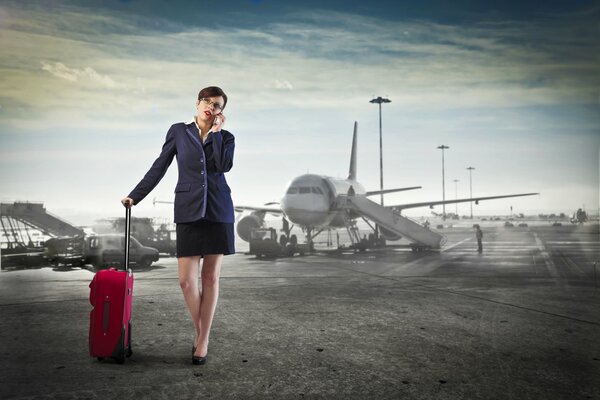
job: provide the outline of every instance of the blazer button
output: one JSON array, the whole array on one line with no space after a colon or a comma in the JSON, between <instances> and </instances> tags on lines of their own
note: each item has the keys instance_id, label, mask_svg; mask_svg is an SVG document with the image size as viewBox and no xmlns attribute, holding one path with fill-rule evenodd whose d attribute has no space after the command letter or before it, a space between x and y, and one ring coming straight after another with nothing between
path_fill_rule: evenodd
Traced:
<instances>
[{"instance_id":1,"label":"blazer button","mask_svg":"<svg viewBox=\"0 0 600 400\"><path fill-rule=\"evenodd\" d=\"M203 159L201 157L200 162L203 163Z\"/></svg>"},{"instance_id":2,"label":"blazer button","mask_svg":"<svg viewBox=\"0 0 600 400\"><path fill-rule=\"evenodd\" d=\"M202 176L204 173L203 169L201 172Z\"/></svg>"}]
</instances>

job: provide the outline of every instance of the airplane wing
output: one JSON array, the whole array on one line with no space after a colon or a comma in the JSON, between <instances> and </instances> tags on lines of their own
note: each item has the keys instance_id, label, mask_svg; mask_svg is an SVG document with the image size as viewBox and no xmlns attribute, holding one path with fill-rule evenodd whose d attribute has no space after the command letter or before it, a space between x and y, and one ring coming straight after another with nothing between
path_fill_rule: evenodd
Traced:
<instances>
[{"instance_id":1,"label":"airplane wing","mask_svg":"<svg viewBox=\"0 0 600 400\"><path fill-rule=\"evenodd\" d=\"M283 214L282 210L279 208L260 207L246 206L234 206L234 210L237 212L248 211L258 211L265 212L273 214Z\"/></svg>"},{"instance_id":2,"label":"airplane wing","mask_svg":"<svg viewBox=\"0 0 600 400\"><path fill-rule=\"evenodd\" d=\"M282 210L279 208L257 207L247 206L234 206L235 212L250 211L259 211L267 213L267 212L273 214L279 214L277 215L283 214ZM165 204L173 204L173 201L160 201L155 198L153 200L153 205L158 203ZM266 205L280 204L275 202L269 202L271 203L266 203Z\"/></svg>"},{"instance_id":3,"label":"airplane wing","mask_svg":"<svg viewBox=\"0 0 600 400\"><path fill-rule=\"evenodd\" d=\"M416 186L412 187L408 187L402 188L391 189L376 191L370 191L366 192L366 196L376 195L381 194L391 193L395 192L411 190L418 189L422 188L422 186Z\"/></svg>"},{"instance_id":4,"label":"airplane wing","mask_svg":"<svg viewBox=\"0 0 600 400\"><path fill-rule=\"evenodd\" d=\"M387 208L391 208L397 211L410 208L414 208L423 207L427 206L431 208L436 205L447 204L459 203L464 202L474 202L478 205L479 201L515 197L528 196L535 195L539 195L539 193L524 193L522 194L517 194L505 195L482 197L470 198L453 200L439 201L435 201L415 203L403 204L390 206L386 206Z\"/></svg>"}]
</instances>

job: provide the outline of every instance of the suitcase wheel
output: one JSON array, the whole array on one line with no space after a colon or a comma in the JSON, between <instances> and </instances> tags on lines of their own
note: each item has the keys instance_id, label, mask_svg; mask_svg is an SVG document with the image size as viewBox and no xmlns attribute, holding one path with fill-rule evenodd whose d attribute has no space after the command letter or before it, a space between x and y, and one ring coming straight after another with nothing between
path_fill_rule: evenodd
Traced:
<instances>
[{"instance_id":1,"label":"suitcase wheel","mask_svg":"<svg viewBox=\"0 0 600 400\"><path fill-rule=\"evenodd\" d=\"M128 358L132 356L133 353L131 348L129 348L126 353L126 357Z\"/></svg>"},{"instance_id":2,"label":"suitcase wheel","mask_svg":"<svg viewBox=\"0 0 600 400\"><path fill-rule=\"evenodd\" d=\"M98 362L99 361L103 361L104 359L104 357L97 357Z\"/></svg>"},{"instance_id":3,"label":"suitcase wheel","mask_svg":"<svg viewBox=\"0 0 600 400\"><path fill-rule=\"evenodd\" d=\"M115 358L115 359L118 365L119 364L123 364L125 361L125 357L123 356L122 356Z\"/></svg>"}]
</instances>

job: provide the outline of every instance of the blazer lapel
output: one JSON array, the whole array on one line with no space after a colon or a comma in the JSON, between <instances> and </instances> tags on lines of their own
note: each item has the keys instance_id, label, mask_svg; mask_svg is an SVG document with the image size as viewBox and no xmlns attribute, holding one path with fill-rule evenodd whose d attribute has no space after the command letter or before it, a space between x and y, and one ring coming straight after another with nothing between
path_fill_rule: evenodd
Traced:
<instances>
[{"instance_id":1,"label":"blazer lapel","mask_svg":"<svg viewBox=\"0 0 600 400\"><path fill-rule=\"evenodd\" d=\"M202 144L200 140L199 135L196 133L194 133L195 129L193 129L189 126L191 125L186 125L186 131L189 136L194 140L194 142L200 146L200 148L202 148Z\"/></svg>"}]
</instances>

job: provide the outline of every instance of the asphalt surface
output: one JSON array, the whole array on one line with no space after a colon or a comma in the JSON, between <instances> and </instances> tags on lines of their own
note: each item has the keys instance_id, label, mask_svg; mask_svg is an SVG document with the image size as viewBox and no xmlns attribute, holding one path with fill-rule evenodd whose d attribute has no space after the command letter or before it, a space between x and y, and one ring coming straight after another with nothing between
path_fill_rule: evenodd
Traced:
<instances>
[{"instance_id":1,"label":"asphalt surface","mask_svg":"<svg viewBox=\"0 0 600 400\"><path fill-rule=\"evenodd\" d=\"M89 283L95 272L91 269L50 268L3 270L0 274L0 349L1 359L0 398L65 399L181 399L186 398L241 399L317 399L600 399L600 264L595 279L594 263L600 260L599 226L522 228L484 227L484 253L478 255L472 228L446 229L448 242L443 252L413 253L405 249L365 252L322 253L304 257L261 260L240 253L225 258L221 279L221 294L211 336L207 365L191 366L192 326L178 285L176 259L164 258L147 269L135 271L133 335L133 356L122 365L97 361L88 355Z\"/></svg>"}]
</instances>

